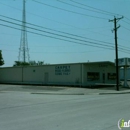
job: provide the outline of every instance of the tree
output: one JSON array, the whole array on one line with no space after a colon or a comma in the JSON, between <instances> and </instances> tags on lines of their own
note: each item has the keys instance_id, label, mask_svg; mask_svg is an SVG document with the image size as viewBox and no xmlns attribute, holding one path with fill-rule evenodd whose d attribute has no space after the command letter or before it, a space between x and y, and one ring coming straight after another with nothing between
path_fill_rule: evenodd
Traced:
<instances>
[{"instance_id":1,"label":"tree","mask_svg":"<svg viewBox=\"0 0 130 130\"><path fill-rule=\"evenodd\" d=\"M42 61L38 61L37 65L44 65L44 62Z\"/></svg>"},{"instance_id":2,"label":"tree","mask_svg":"<svg viewBox=\"0 0 130 130\"><path fill-rule=\"evenodd\" d=\"M27 62L15 61L15 64L12 66L28 66L31 65Z\"/></svg>"},{"instance_id":3,"label":"tree","mask_svg":"<svg viewBox=\"0 0 130 130\"><path fill-rule=\"evenodd\" d=\"M4 61L2 55L2 50L0 50L0 66L4 65Z\"/></svg>"},{"instance_id":4,"label":"tree","mask_svg":"<svg viewBox=\"0 0 130 130\"><path fill-rule=\"evenodd\" d=\"M36 62L36 61L25 62L19 61L15 61L15 64L12 66L37 66L44 65L44 61L40 61Z\"/></svg>"},{"instance_id":5,"label":"tree","mask_svg":"<svg viewBox=\"0 0 130 130\"><path fill-rule=\"evenodd\" d=\"M37 61L39 62L34 61L31 61L28 63L32 66L37 66L44 65L44 61Z\"/></svg>"}]
</instances>

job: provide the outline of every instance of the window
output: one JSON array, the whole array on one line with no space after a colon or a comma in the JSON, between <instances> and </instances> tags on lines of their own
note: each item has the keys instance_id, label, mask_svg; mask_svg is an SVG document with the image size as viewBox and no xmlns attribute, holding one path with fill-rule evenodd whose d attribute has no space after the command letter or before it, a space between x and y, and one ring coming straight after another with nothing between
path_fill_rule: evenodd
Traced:
<instances>
[{"instance_id":1,"label":"window","mask_svg":"<svg viewBox=\"0 0 130 130\"><path fill-rule=\"evenodd\" d=\"M91 81L95 80L99 80L99 76L100 78L99 73L100 72L88 72L87 75L87 80Z\"/></svg>"},{"instance_id":2,"label":"window","mask_svg":"<svg viewBox=\"0 0 130 130\"><path fill-rule=\"evenodd\" d=\"M116 73L108 73L108 80L115 80L116 78Z\"/></svg>"}]
</instances>

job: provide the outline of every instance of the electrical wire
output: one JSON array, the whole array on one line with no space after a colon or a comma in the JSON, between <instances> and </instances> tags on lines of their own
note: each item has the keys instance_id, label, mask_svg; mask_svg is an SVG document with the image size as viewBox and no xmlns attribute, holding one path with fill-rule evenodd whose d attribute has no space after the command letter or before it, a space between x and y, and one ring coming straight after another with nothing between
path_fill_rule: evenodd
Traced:
<instances>
[{"instance_id":1,"label":"electrical wire","mask_svg":"<svg viewBox=\"0 0 130 130\"><path fill-rule=\"evenodd\" d=\"M130 31L130 29L126 28L127 27L121 26L128 31Z\"/></svg>"},{"instance_id":2,"label":"electrical wire","mask_svg":"<svg viewBox=\"0 0 130 130\"><path fill-rule=\"evenodd\" d=\"M71 53L82 53L95 52L93 49L92 51L88 51L76 52L49 52L45 51L47 52L43 51L39 52L35 51L30 51L30 53L50 53L48 54L53 53L53 54L58 53L68 53L66 54ZM19 52L16 50L10 50L2 49L2 51L8 51L15 52ZM99 51L105 51L103 50L96 50L96 52Z\"/></svg>"},{"instance_id":3,"label":"electrical wire","mask_svg":"<svg viewBox=\"0 0 130 130\"><path fill-rule=\"evenodd\" d=\"M50 38L51 38L55 39L69 42L77 44L90 46L95 47L106 49L113 50L115 49L112 47L108 47L98 46L98 43L97 45L93 45L79 42L68 40L60 38L53 37L51 36L45 35L38 33L30 31L27 31L27 32L38 35L43 36ZM22 31L24 31L24 30L14 27L8 25L0 24L2 26L3 26L14 29ZM125 53L129 53L130 51L127 52L126 50L121 48L121 49L118 50ZM95 42L95 44L96 44L96 43Z\"/></svg>"},{"instance_id":4,"label":"electrical wire","mask_svg":"<svg viewBox=\"0 0 130 130\"><path fill-rule=\"evenodd\" d=\"M52 48L57 47L63 47L61 48L66 47L80 47L78 45L76 46L71 45L69 46L51 46L39 45L34 45L32 46L31 44L31 47L36 47L34 48L38 47L42 48L40 47L49 47L47 48L54 47ZM18 45L6 44L0 44L2 46L20 46Z\"/></svg>"},{"instance_id":5,"label":"electrical wire","mask_svg":"<svg viewBox=\"0 0 130 130\"><path fill-rule=\"evenodd\" d=\"M59 38L51 36L38 33L30 31L27 30L27 32L38 35L46 37L55 39L69 42L77 44L90 46L95 47L107 49L111 49L115 48L111 46L109 47L103 46L105 47L101 46L100 47L97 43L93 43L97 45L92 45L87 43L91 43L93 42L84 43L73 41L67 39ZM17 30L24 31L26 31L15 27L13 27L8 25L2 24L0 24L2 26L14 29Z\"/></svg>"},{"instance_id":6,"label":"electrical wire","mask_svg":"<svg viewBox=\"0 0 130 130\"><path fill-rule=\"evenodd\" d=\"M31 29L42 32L50 34L57 36L58 36L71 39L72 40L74 40L84 42L88 42L94 44L96 44L94 42L83 40L71 37L63 35L50 32L41 30L42 29L37 29L32 27L26 26L24 27ZM20 26L22 25L12 22L11 22L4 20L0 19L0 21L6 22L12 24ZM106 46L111 47L112 47L114 46L106 45L98 43L98 45Z\"/></svg>"},{"instance_id":7,"label":"electrical wire","mask_svg":"<svg viewBox=\"0 0 130 130\"><path fill-rule=\"evenodd\" d=\"M73 40L80 41L80 42L84 42L87 43L85 42L93 44L97 44L97 43L93 42L80 39L75 38L68 36L63 35L50 32L41 30L42 29L37 29L32 27L26 26L25 25L26 28L33 29L33 30L42 32L50 34L57 36L63 37L66 38ZM16 24L18 23L11 22L1 19L0 20L1 21L5 22L16 25L21 26L21 24ZM107 47L105 46L109 47L113 47L113 46L101 44L102 43L98 43L98 44L99 45L104 46Z\"/></svg>"},{"instance_id":8,"label":"electrical wire","mask_svg":"<svg viewBox=\"0 0 130 130\"><path fill-rule=\"evenodd\" d=\"M64 37L64 38L68 38L72 40L76 40L76 41L85 42L86 43L87 42L87 43L90 43L95 45L95 44L100 46L104 46L104 47L111 47L111 48L114 48L114 46L106 45L100 43L95 43L96 42L86 41L87 40L77 39L78 38L68 37L68 36L64 36L65 35L55 34L55 33L52 33L47 31L43 31L44 30L36 29L36 28L32 28L32 27L26 26L27 28L32 29L37 31L44 32L44 33L49 33L49 34L52 34L57 36ZM18 24L13 22L6 21L6 20L0 19L1 21L7 22L7 23L10 23L15 25L17 25L21 27L21 24ZM56 38L56 37L48 36L52 38ZM122 48L120 49L127 50ZM43 35L48 37L47 35ZM84 43L81 43L84 44ZM89 45L91 45L89 44ZM61 38L60 38L61 39ZM65 40L65 39L64 39ZM87 44L88 45L88 44Z\"/></svg>"},{"instance_id":9,"label":"electrical wire","mask_svg":"<svg viewBox=\"0 0 130 130\"><path fill-rule=\"evenodd\" d=\"M60 10L61 10L75 14L88 17L100 19L104 20L108 20L106 18L94 16L92 15L83 14L81 13L69 10L58 7L47 4L36 0L31 0L33 1L39 4L40 4L50 7Z\"/></svg>"},{"instance_id":10,"label":"electrical wire","mask_svg":"<svg viewBox=\"0 0 130 130\"><path fill-rule=\"evenodd\" d=\"M103 11L102 13L99 9L98 11L96 10L89 9L78 6L72 4L59 0L56 1L63 3L67 5L69 5L73 7L74 7L85 10L98 13L111 16L115 16L114 15L107 12L107 13Z\"/></svg>"},{"instance_id":11,"label":"electrical wire","mask_svg":"<svg viewBox=\"0 0 130 130\"><path fill-rule=\"evenodd\" d=\"M26 11L27 13L32 15L38 17L51 21L55 22L56 23L57 23L68 26L73 28L78 29L89 32L99 34L97 35L101 35L105 36L110 37L109 35L105 35L104 33L94 32L96 31L90 31L89 29L89 31L83 28L77 27L76 26L64 23L54 20L41 16L30 12ZM8 7L21 11L22 11L22 10L12 6L5 4L0 2L0 4L1 4Z\"/></svg>"},{"instance_id":12,"label":"electrical wire","mask_svg":"<svg viewBox=\"0 0 130 130\"><path fill-rule=\"evenodd\" d=\"M130 26L130 23L126 21L122 20L123 22L129 24Z\"/></svg>"},{"instance_id":13,"label":"electrical wire","mask_svg":"<svg viewBox=\"0 0 130 130\"><path fill-rule=\"evenodd\" d=\"M130 21L130 18L129 18L125 16L126 19Z\"/></svg>"},{"instance_id":14,"label":"electrical wire","mask_svg":"<svg viewBox=\"0 0 130 130\"><path fill-rule=\"evenodd\" d=\"M69 35L77 37L86 39L95 41L109 44L113 44L111 43L99 40L89 38L77 35L65 32L56 30L54 29L49 28L37 25L27 22L24 22L29 25L30 25L41 28L46 29L60 33ZM0 15L2 17L10 19L16 21L24 23L23 22L23 21L12 18L6 16Z\"/></svg>"},{"instance_id":15,"label":"electrical wire","mask_svg":"<svg viewBox=\"0 0 130 130\"><path fill-rule=\"evenodd\" d=\"M95 50L97 51L93 50L95 51L90 51L76 52L42 52L44 51L40 52L34 52L36 51L32 52L34 51L30 51L30 53L49 53L50 55L50 53L54 54L65 53L69 54L67 53L83 53L94 52L101 51L99 52L104 51L106 50ZM19 52L16 50L10 50L2 49L2 51L6 51L15 52ZM118 51L125 53L130 54L130 52L125 51L121 50ZM110 49L113 50L115 49ZM110 50L109 49L109 51L110 51Z\"/></svg>"},{"instance_id":16,"label":"electrical wire","mask_svg":"<svg viewBox=\"0 0 130 130\"><path fill-rule=\"evenodd\" d=\"M78 27L72 25L61 22L54 20L51 19L46 17L41 16L37 14L35 14L31 12L26 11L26 13L30 14L37 17L43 18L45 21L45 19L51 21L52 21L56 23L57 23L71 27L76 28ZM22 12L22 9L17 8L3 3L1 1L0 4L1 4L8 7L12 8L16 10L18 10ZM82 28L77 28L80 29Z\"/></svg>"},{"instance_id":17,"label":"electrical wire","mask_svg":"<svg viewBox=\"0 0 130 130\"><path fill-rule=\"evenodd\" d=\"M25 22L26 24L33 25L33 26L42 28L47 29L53 31L59 32L64 34L68 34L69 35L78 37L91 40L95 41L109 44L113 44L113 43L101 41L102 40L97 40L89 38L88 38L81 36L77 35L64 32L52 29L45 27L37 25L31 23ZM12 18L6 16L0 15L2 17L6 18L20 22L22 22L22 21ZM120 45L120 46L125 47L125 46ZM128 48L127 46L126 48Z\"/></svg>"},{"instance_id":18,"label":"electrical wire","mask_svg":"<svg viewBox=\"0 0 130 130\"><path fill-rule=\"evenodd\" d=\"M123 15L117 14L110 12L100 9L90 6L89 6L85 4L83 4L79 2L73 1L75 0L69 0L72 2L86 7L97 10L97 11L101 11L101 12L109 14L113 16L117 15L121 16Z\"/></svg>"}]
</instances>

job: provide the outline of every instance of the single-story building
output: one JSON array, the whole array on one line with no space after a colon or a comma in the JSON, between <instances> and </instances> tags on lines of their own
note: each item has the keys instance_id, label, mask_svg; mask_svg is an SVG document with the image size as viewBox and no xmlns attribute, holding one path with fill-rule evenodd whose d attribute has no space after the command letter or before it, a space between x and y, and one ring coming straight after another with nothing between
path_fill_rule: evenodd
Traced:
<instances>
[{"instance_id":1,"label":"single-story building","mask_svg":"<svg viewBox=\"0 0 130 130\"><path fill-rule=\"evenodd\" d=\"M0 83L5 83L28 84L32 84L51 85L63 85L82 86L90 86L98 84L115 84L116 82L116 72L115 63L109 61L106 61L102 62L93 62L79 63L61 64L57 64L37 66L31 66L11 67L6 67L0 68Z\"/></svg>"},{"instance_id":2,"label":"single-story building","mask_svg":"<svg viewBox=\"0 0 130 130\"><path fill-rule=\"evenodd\" d=\"M125 78L124 73L124 68L122 68L124 67L120 68L120 80L123 81L124 81ZM128 79L130 82L130 68L128 66L126 74L127 81Z\"/></svg>"}]
</instances>

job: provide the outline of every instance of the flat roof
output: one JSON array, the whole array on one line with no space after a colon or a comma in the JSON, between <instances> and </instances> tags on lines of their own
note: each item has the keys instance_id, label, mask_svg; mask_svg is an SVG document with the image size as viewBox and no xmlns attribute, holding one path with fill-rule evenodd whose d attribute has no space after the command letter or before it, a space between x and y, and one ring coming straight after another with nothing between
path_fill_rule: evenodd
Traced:
<instances>
[{"instance_id":1,"label":"flat roof","mask_svg":"<svg viewBox=\"0 0 130 130\"><path fill-rule=\"evenodd\" d=\"M114 65L115 65L115 63L110 61L98 61L94 62L86 62L72 63L63 63L55 64L51 64L37 65L23 66L16 66L4 67L0 67L0 69L5 68L14 68L27 67L37 67L48 66L61 65L68 65L81 64L103 64L107 63L108 65L108 63Z\"/></svg>"}]
</instances>

